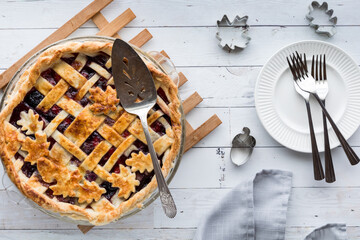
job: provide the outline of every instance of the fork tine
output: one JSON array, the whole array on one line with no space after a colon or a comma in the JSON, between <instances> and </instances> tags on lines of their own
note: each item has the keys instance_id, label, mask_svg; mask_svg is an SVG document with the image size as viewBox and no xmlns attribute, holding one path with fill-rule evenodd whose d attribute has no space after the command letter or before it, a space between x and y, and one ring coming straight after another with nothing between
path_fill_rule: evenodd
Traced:
<instances>
[{"instance_id":1,"label":"fork tine","mask_svg":"<svg viewBox=\"0 0 360 240\"><path fill-rule=\"evenodd\" d=\"M323 80L322 75L322 67L323 69L322 62L322 58L321 60L322 56L321 54L320 56L319 59L320 57L319 68L319 80Z\"/></svg>"},{"instance_id":2,"label":"fork tine","mask_svg":"<svg viewBox=\"0 0 360 240\"><path fill-rule=\"evenodd\" d=\"M306 62L305 60L305 64L302 59L301 54L299 54L296 50L296 53L299 64L300 63L299 67L300 66L302 74L307 76L307 71Z\"/></svg>"},{"instance_id":3,"label":"fork tine","mask_svg":"<svg viewBox=\"0 0 360 240\"><path fill-rule=\"evenodd\" d=\"M324 59L323 66L323 70L324 80L327 80L326 71L326 60L325 55L324 53L324 57L323 61Z\"/></svg>"},{"instance_id":4,"label":"fork tine","mask_svg":"<svg viewBox=\"0 0 360 240\"><path fill-rule=\"evenodd\" d=\"M299 74L299 77L303 75L301 67L298 59L295 55L294 53L293 56L294 65L296 69Z\"/></svg>"},{"instance_id":5,"label":"fork tine","mask_svg":"<svg viewBox=\"0 0 360 240\"><path fill-rule=\"evenodd\" d=\"M296 79L299 79L302 75L299 68L298 64L297 64L295 55L293 54L290 59L291 59L292 63L292 65L295 71L297 76L296 75Z\"/></svg>"},{"instance_id":6,"label":"fork tine","mask_svg":"<svg viewBox=\"0 0 360 240\"><path fill-rule=\"evenodd\" d=\"M300 56L296 51L297 57L294 56L294 57L296 61L296 65L298 69L298 70L300 73L300 77L303 77L305 74L307 77L307 72L305 70L304 64L301 57Z\"/></svg>"},{"instance_id":7,"label":"fork tine","mask_svg":"<svg viewBox=\"0 0 360 240\"><path fill-rule=\"evenodd\" d=\"M293 79L296 80L297 79L296 74L293 68L293 67L290 62L288 57L286 57L288 64L293 76Z\"/></svg>"},{"instance_id":8,"label":"fork tine","mask_svg":"<svg viewBox=\"0 0 360 240\"><path fill-rule=\"evenodd\" d=\"M307 64L306 55L304 52L304 61L305 71L308 72Z\"/></svg>"},{"instance_id":9,"label":"fork tine","mask_svg":"<svg viewBox=\"0 0 360 240\"><path fill-rule=\"evenodd\" d=\"M302 58L300 54L296 51L295 51L297 59L296 57L296 59L298 63L299 65L300 63L299 68L300 66L302 71L303 71L302 64Z\"/></svg>"},{"instance_id":10,"label":"fork tine","mask_svg":"<svg viewBox=\"0 0 360 240\"><path fill-rule=\"evenodd\" d=\"M315 61L314 56L313 54L312 60L311 73L311 74L313 77L314 78L315 78L314 71L314 66L315 62L313 61Z\"/></svg>"},{"instance_id":11,"label":"fork tine","mask_svg":"<svg viewBox=\"0 0 360 240\"><path fill-rule=\"evenodd\" d=\"M316 61L315 65L316 69L315 70L315 80L318 80L318 55L316 55Z\"/></svg>"},{"instance_id":12,"label":"fork tine","mask_svg":"<svg viewBox=\"0 0 360 240\"><path fill-rule=\"evenodd\" d=\"M290 59L292 63L293 68L296 74L296 80L300 78L301 77L301 73L298 66L296 62L295 56L293 54L290 58Z\"/></svg>"}]
</instances>

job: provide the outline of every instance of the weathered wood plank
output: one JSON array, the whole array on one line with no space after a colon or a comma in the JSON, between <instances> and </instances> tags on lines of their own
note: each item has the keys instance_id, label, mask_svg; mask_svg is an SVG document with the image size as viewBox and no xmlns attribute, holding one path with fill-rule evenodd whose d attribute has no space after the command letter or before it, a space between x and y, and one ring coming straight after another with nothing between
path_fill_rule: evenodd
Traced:
<instances>
[{"instance_id":1,"label":"weathered wood plank","mask_svg":"<svg viewBox=\"0 0 360 240\"><path fill-rule=\"evenodd\" d=\"M358 222L360 211L358 201L360 201L360 188L343 189L333 188L293 188L289 203L287 218L287 227L321 226L329 223L344 222L349 226L358 226ZM179 190L172 190L175 200L182 199L177 205L179 214L173 219L169 219L163 214L160 201L156 201L154 205L154 212L155 220L154 224L155 228L191 228L198 225L200 219L230 191L230 189L206 189L208 190L196 189L192 190L188 189Z\"/></svg>"},{"instance_id":2,"label":"weathered wood plank","mask_svg":"<svg viewBox=\"0 0 360 240\"><path fill-rule=\"evenodd\" d=\"M130 7L137 16L120 35L128 41L145 27L156 27L150 29L156 39L145 46L145 50L155 50L166 49L179 70L183 72L190 81L179 90L184 100L196 90L205 99L186 117L195 129L215 112L223 122L212 134L200 142L183 157L179 170L170 186L179 207L179 213L176 219L168 221L162 213L159 201L142 212L123 221L100 228L95 228L86 235L85 239L97 239L113 235L126 239L177 239L192 239L197 223L203 214L207 211L236 184L250 177L263 168L277 168L294 171L294 188L290 204L286 234L286 239L301 239L313 229L329 222L345 222L349 225L348 232L351 239L360 237L359 224L358 204L360 197L358 169L349 165L341 149L334 150L334 162L338 180L332 185L312 180L311 155L297 153L280 147L264 130L256 115L253 99L253 87L260 68L275 51L287 44L303 39L315 39L328 41L337 45L352 55L357 63L360 64L360 46L357 41L360 31L357 26L343 26L359 24L360 17L357 13L360 3L352 0L346 0L339 3L334 0L327 1L339 19L338 34L329 39L316 35L313 30L306 26L307 22L304 17L309 3L293 0L287 1L253 1L247 0L236 3L229 1L216 2L212 1L165 2L158 0L141 2L125 0L116 1L102 11L104 15L110 21ZM0 1L1 17L0 33L1 43L0 69L4 70L90 2L86 0L73 0L71 9L68 2L59 0L47 0L40 3L36 1ZM34 239L61 239L65 236L70 239L80 239L84 236L73 226L51 218L34 209L24 209L9 202L5 192L0 190L0 198L6 202L0 204L0 229L13 229L0 231L0 239ZM237 14L250 16L249 24L253 25L248 32L252 39L248 48L241 52L229 54L217 47L215 22L224 15L224 8L231 20ZM257 138L257 146L251 160L245 165L239 168L232 164L229 157L231 138L241 130L244 125L250 127L253 135ZM90 20L83 28L71 36L92 35L98 31ZM360 146L360 133L356 133L350 141L352 145ZM150 9L165 9L164 14L149 14L155 11ZM261 26L263 25L299 25L297 27ZM206 8L208 15L198 15ZM273 15L272 7L280 14ZM176 26L164 28L160 26ZM184 28L178 26L194 26ZM0 176L4 173L0 168ZM355 151L360 152L358 146Z\"/></svg>"},{"instance_id":3,"label":"weathered wood plank","mask_svg":"<svg viewBox=\"0 0 360 240\"><path fill-rule=\"evenodd\" d=\"M145 240L151 240L155 239L160 240L166 240L170 239L179 240L189 240L193 239L196 229L192 228L178 228L174 229L108 229L93 229L90 233L85 236L81 234L78 230L16 230L18 231L10 230L0 230L1 239L21 239L25 240L32 239L46 239L63 240L64 236L70 240L74 239L75 240L81 239L96 240L105 236L109 236L116 235L119 239L136 240L140 239ZM285 239L290 240L296 240L303 239L312 231L317 227L312 226L307 227L290 227L286 228L286 235ZM347 234L350 239L360 239L360 227L349 226L347 229Z\"/></svg>"},{"instance_id":4,"label":"weathered wood plank","mask_svg":"<svg viewBox=\"0 0 360 240\"><path fill-rule=\"evenodd\" d=\"M182 1L165 1L160 0L139 2L130 0L120 1L116 0L107 8L103 12L109 19L113 19L121 12L130 7L139 17L129 26L140 26L144 27L155 26L214 26L219 19L226 13L232 21L236 14L241 16L246 15L250 16L248 23L252 25L307 25L308 21L304 18L310 2L293 0L288 1L280 0L274 0L270 1L264 0L253 1L247 0L236 2L227 0L225 1L213 1L209 0L203 1L192 0L185 3ZM72 0L70 8L68 1L56 0L45 1L41 3L41 8L38 1L1 1L0 6L2 18L2 22L1 27L8 28L55 28L60 26L78 11L83 8L88 4L88 0ZM329 7L334 9L334 15L339 18L338 25L357 25L360 21L360 16L356 13L360 6L360 2L351 0L344 0L340 2L335 0L328 0ZM160 14L155 14L159 9L163 9ZM205 10L206 8L206 14L199 14ZM93 26L90 22L85 26ZM20 19L19 16L25 16Z\"/></svg>"},{"instance_id":5,"label":"weathered wood plank","mask_svg":"<svg viewBox=\"0 0 360 240\"><path fill-rule=\"evenodd\" d=\"M18 231L10 230L0 230L1 239L21 239L25 240L32 239L46 239L63 240L64 236L70 240L74 239L75 240L82 239L95 240L109 236L116 235L119 239L136 240L140 239L145 240L151 240L155 239L160 240L166 240L170 239L179 240L189 240L193 239L196 229L192 228L177 228L175 229L130 229L132 230L124 229L93 229L90 233L85 236L81 234L78 230L16 230ZM286 228L285 239L290 240L296 240L303 239L312 231L317 227L312 226L307 227L290 227ZM360 239L360 227L349 226L347 229L347 234L350 239Z\"/></svg>"},{"instance_id":6,"label":"weathered wood plank","mask_svg":"<svg viewBox=\"0 0 360 240\"><path fill-rule=\"evenodd\" d=\"M92 2L69 20L63 25L45 39L41 41L38 45L23 56L12 65L4 72L0 76L0 89L7 84L18 69L28 59L37 52L41 49L54 42L58 41L67 37L78 28L82 25L99 11L109 4L113 0L109 0L103 1L96 0Z\"/></svg>"},{"instance_id":7,"label":"weathered wood plank","mask_svg":"<svg viewBox=\"0 0 360 240\"><path fill-rule=\"evenodd\" d=\"M170 240L168 239L177 240L191 240L195 232L195 229L97 229L95 228L85 235L84 235L78 230L16 230L18 231L10 230L0 230L0 240L19 239L26 240L41 239L62 240L65 238L69 240L77 240L82 239L91 240L106 239L112 236L116 236L117 239L136 240L155 240Z\"/></svg>"},{"instance_id":8,"label":"weathered wood plank","mask_svg":"<svg viewBox=\"0 0 360 240\"><path fill-rule=\"evenodd\" d=\"M221 148L205 149L193 148L186 153L181 161L180 166L170 186L173 188L217 188L222 187L231 188L235 186L239 183L254 176L255 174L263 169L278 169L290 171L294 173L293 184L294 187L357 187L360 180L358 173L360 166L351 166L341 148L333 149L333 157L337 179L335 183L329 184L324 181L314 181L313 176L311 154L305 154L297 153L287 149L281 148L255 148L252 157L245 165L238 167L233 164L230 159L230 148ZM354 150L359 153L360 149L358 147ZM199 169L206 169L200 173Z\"/></svg>"},{"instance_id":9,"label":"weathered wood plank","mask_svg":"<svg viewBox=\"0 0 360 240\"><path fill-rule=\"evenodd\" d=\"M360 216L360 210L358 202L360 201L360 188L323 188L293 188L290 199L287 217L287 228L296 227L321 226L330 222L344 222L349 226L358 226L358 220ZM93 230L108 229L147 229L196 228L200 221L211 208L219 202L231 189L171 189L172 193L177 204L178 214L175 219L170 219L165 216L161 207L161 202L157 200L145 210L133 216L116 223L100 227L96 227L92 230L87 234L92 234ZM38 210L34 209L24 209L10 202L5 198L4 193L0 191L0 197L5 200L0 206L1 216L0 214L1 230L16 230L27 229L31 230L40 229L76 229L75 225L65 223L44 214Z\"/></svg>"},{"instance_id":10,"label":"weathered wood plank","mask_svg":"<svg viewBox=\"0 0 360 240\"><path fill-rule=\"evenodd\" d=\"M256 148L250 160L243 167L236 167L230 160L230 148L193 148L184 155L181 161L180 166L173 180L169 186L174 189L195 188L203 189L206 188L231 188L240 182L250 178L263 169L280 169L294 172L293 187L357 187L360 180L360 176L357 174L359 170L359 166L351 166L340 148L333 151L333 156L337 180L334 184L329 184L323 181L318 182L313 180L312 163L310 154L301 154L282 148ZM360 151L359 146L354 151ZM199 169L206 169L203 171L199 171Z\"/></svg>"},{"instance_id":11,"label":"weathered wood plank","mask_svg":"<svg viewBox=\"0 0 360 240\"><path fill-rule=\"evenodd\" d=\"M77 225L61 221L47 215L39 210L33 208L23 202L19 205L17 205L13 202L12 202L8 196L4 191L0 191L0 199L2 199L0 206L0 229L77 229ZM148 208L135 215L130 218L125 219L115 223L104 226L101 228L153 228L153 206L149 206Z\"/></svg>"},{"instance_id":12,"label":"weathered wood plank","mask_svg":"<svg viewBox=\"0 0 360 240\"><path fill-rule=\"evenodd\" d=\"M313 39L316 40L323 40L336 45L351 55L357 63L360 63L360 46L357 41L360 36L360 28L356 27L339 27L337 35L330 39L313 33L308 27L284 27L271 26L267 27L257 27L248 32L252 39L247 48L242 51L233 53L228 53L217 46L218 43L215 37L216 31L216 27L209 27L203 28L199 27L179 28L174 27L164 28L149 28L149 31L161 41L151 41L143 47L145 51L165 49L177 67L184 66L211 66L215 67L224 66L261 66L278 50L286 45L297 41ZM0 30L0 36L2 43L0 50L7 54L0 55L0 67L4 68L9 67L11 63L23 56L25 52L29 50L53 31L52 29L21 29L17 30ZM125 31L121 31L121 35L124 40L129 40L143 29L141 28L129 28ZM76 36L93 35L97 33L97 28L83 28L75 32L72 36ZM193 40L196 35L196 41Z\"/></svg>"},{"instance_id":13,"label":"weathered wood plank","mask_svg":"<svg viewBox=\"0 0 360 240\"><path fill-rule=\"evenodd\" d=\"M209 134L222 123L218 116L214 114L213 116L212 116L207 120L191 133L187 135L187 139L185 141L184 151L186 152L191 148L195 146L201 140Z\"/></svg>"}]
</instances>

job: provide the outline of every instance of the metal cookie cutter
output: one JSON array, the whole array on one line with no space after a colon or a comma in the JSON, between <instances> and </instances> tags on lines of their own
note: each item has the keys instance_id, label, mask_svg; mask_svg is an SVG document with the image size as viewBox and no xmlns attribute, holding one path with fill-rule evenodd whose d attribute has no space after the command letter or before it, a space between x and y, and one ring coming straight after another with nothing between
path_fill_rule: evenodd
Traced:
<instances>
[{"instance_id":1,"label":"metal cookie cutter","mask_svg":"<svg viewBox=\"0 0 360 240\"><path fill-rule=\"evenodd\" d=\"M221 21L217 21L217 30L216 36L219 41L219 46L224 49L230 52L236 49L236 48L240 49L244 49L247 45L251 39L251 38L247 36L247 32L249 27L247 24L248 16L240 17L236 16L233 22L230 22L227 16L228 15L224 15Z\"/></svg>"},{"instance_id":2,"label":"metal cookie cutter","mask_svg":"<svg viewBox=\"0 0 360 240\"><path fill-rule=\"evenodd\" d=\"M324 2L320 5L318 1L313 1L309 7L309 11L306 17L310 22L309 25L314 28L316 33L320 34L324 34L328 36L328 37L332 37L337 31L336 32L337 17L332 17L333 13L333 9L328 9L328 3ZM326 24L320 23L320 22L319 18L323 18L324 17L320 15L327 15L327 19L326 21L331 23Z\"/></svg>"},{"instance_id":3,"label":"metal cookie cutter","mask_svg":"<svg viewBox=\"0 0 360 240\"><path fill-rule=\"evenodd\" d=\"M256 139L252 136L250 134L250 129L246 127L243 128L243 133L241 133L237 135L233 138L231 151L230 153L230 157L233 163L238 166L245 164L249 159L256 144Z\"/></svg>"}]
</instances>

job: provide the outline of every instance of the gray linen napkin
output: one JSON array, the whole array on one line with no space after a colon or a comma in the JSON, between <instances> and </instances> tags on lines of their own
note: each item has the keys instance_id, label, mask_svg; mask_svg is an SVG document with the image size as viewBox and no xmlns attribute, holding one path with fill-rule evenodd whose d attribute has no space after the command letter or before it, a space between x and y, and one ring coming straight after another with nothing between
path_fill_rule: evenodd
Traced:
<instances>
[{"instance_id":1,"label":"gray linen napkin","mask_svg":"<svg viewBox=\"0 0 360 240\"><path fill-rule=\"evenodd\" d=\"M310 234L304 239L306 240L346 240L347 238L346 229L346 225L344 224L328 224L324 226L316 229Z\"/></svg>"},{"instance_id":2,"label":"gray linen napkin","mask_svg":"<svg viewBox=\"0 0 360 240\"><path fill-rule=\"evenodd\" d=\"M240 184L237 186L216 205L200 224L195 235L194 240L233 240L237 239L246 240L252 240L256 239L267 240L283 240L285 233L287 206L291 189L292 173L278 170L264 170L256 174L253 180Z\"/></svg>"},{"instance_id":3,"label":"gray linen napkin","mask_svg":"<svg viewBox=\"0 0 360 240\"><path fill-rule=\"evenodd\" d=\"M279 170L264 170L256 174L253 180L242 183L237 186L219 202L201 222L195 235L194 240L252 240L256 239L263 240L285 240L286 214L291 187L292 173ZM347 240L346 224L328 224L316 229L305 238L305 240Z\"/></svg>"}]
</instances>

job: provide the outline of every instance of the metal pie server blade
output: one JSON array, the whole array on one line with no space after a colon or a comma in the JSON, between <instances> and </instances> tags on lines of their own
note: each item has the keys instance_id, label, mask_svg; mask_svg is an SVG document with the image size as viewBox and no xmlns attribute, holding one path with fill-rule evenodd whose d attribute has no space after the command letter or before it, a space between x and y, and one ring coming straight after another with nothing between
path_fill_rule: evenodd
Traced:
<instances>
[{"instance_id":1,"label":"metal pie server blade","mask_svg":"<svg viewBox=\"0 0 360 240\"><path fill-rule=\"evenodd\" d=\"M162 173L156 153L154 149L148 128L147 116L150 109L155 105L157 98L157 94L155 84L151 74L143 60L130 45L120 39L116 39L113 46L112 53L112 69L116 90L122 106L126 111L139 116L144 132L151 157L158 185L160 198L164 212L170 218L174 218L177 212L175 203L172 197Z\"/></svg>"},{"instance_id":2,"label":"metal pie server blade","mask_svg":"<svg viewBox=\"0 0 360 240\"><path fill-rule=\"evenodd\" d=\"M151 99L156 101L157 95L155 85L152 76L145 63L133 48L129 44L122 40L116 39L113 46L112 55L112 70L117 96L120 98L121 104L125 109L134 105L141 108L147 101L137 102L138 96L142 99Z\"/></svg>"}]
</instances>

